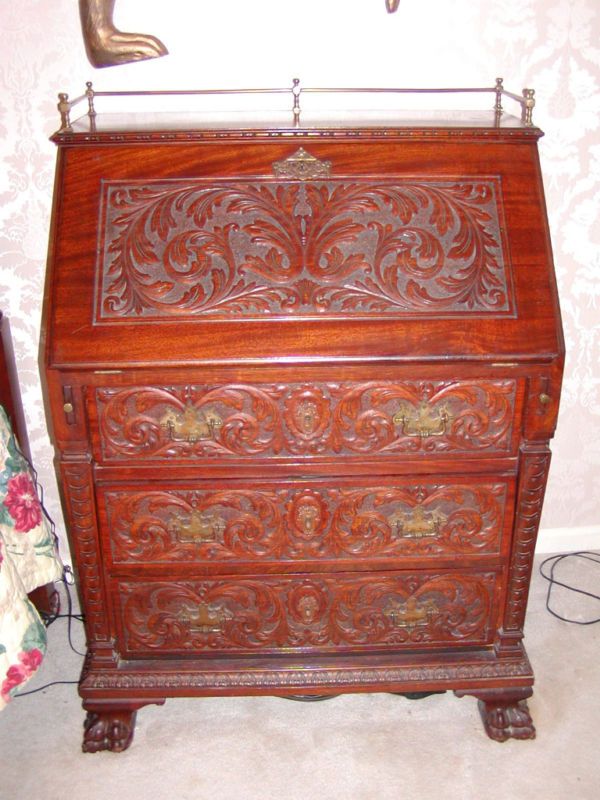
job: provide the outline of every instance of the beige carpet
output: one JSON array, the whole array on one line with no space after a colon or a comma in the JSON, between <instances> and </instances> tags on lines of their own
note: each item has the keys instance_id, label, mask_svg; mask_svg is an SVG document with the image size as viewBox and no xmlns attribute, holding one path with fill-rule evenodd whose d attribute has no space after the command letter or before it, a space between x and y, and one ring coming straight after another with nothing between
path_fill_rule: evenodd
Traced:
<instances>
[{"instance_id":1,"label":"beige carpet","mask_svg":"<svg viewBox=\"0 0 600 800\"><path fill-rule=\"evenodd\" d=\"M127 753L84 755L80 751L83 714L75 687L61 685L13 702L0 716L0 799L7 800L64 800L69 797L120 800L213 800L426 800L430 798L504 800L598 800L600 796L600 626L572 626L552 618L544 609L546 582L535 575L525 641L538 679L530 706L539 735L535 741L495 743L485 737L474 698L458 699L449 693L414 702L391 695L346 695L321 703L299 703L273 698L245 698L170 700L162 707L147 706L139 712L135 740ZM67 649L65 622L52 625L49 656L31 688L51 680L78 676L80 660ZM557 607L570 614L599 614L598 604L563 592L556 595ZM563 572L598 594L599 568L578 564Z\"/></svg>"}]
</instances>

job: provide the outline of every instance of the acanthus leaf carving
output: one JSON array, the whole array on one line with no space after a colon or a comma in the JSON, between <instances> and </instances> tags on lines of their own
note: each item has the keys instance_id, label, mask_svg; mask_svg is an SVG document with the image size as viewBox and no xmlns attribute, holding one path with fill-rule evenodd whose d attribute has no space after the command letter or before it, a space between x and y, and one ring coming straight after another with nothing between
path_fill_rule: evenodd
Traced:
<instances>
[{"instance_id":1,"label":"acanthus leaf carving","mask_svg":"<svg viewBox=\"0 0 600 800\"><path fill-rule=\"evenodd\" d=\"M403 179L375 182L327 180L260 182L157 181L153 183L115 182L105 184L102 254L98 263L99 297L96 321L202 317L213 319L276 316L382 316L413 314L493 313L507 316L513 312L510 270L502 235L501 188L498 179L488 177L465 180Z\"/></svg>"},{"instance_id":2,"label":"acanthus leaf carving","mask_svg":"<svg viewBox=\"0 0 600 800\"><path fill-rule=\"evenodd\" d=\"M254 457L297 456L316 458L334 454L346 457L370 453L384 455L477 452L510 452L518 384L512 379L503 380L430 382L424 381L301 384L229 384L214 386L198 386L102 388L96 390L101 450L104 459L143 458ZM422 425L410 420L410 415L423 415L424 404L435 427L434 435L422 430ZM183 435L172 420L185 420L189 417L195 422L184 428L196 430L196 435ZM405 423L397 424L400 407Z\"/></svg>"},{"instance_id":3,"label":"acanthus leaf carving","mask_svg":"<svg viewBox=\"0 0 600 800\"><path fill-rule=\"evenodd\" d=\"M456 484L416 486L410 484L382 487L321 487L277 489L254 486L239 488L192 490L108 490L102 496L108 520L113 557L117 563L196 562L287 560L394 556L401 557L455 554L499 553L508 490L504 483L468 485ZM424 524L427 533L418 535Z\"/></svg>"},{"instance_id":4,"label":"acanthus leaf carving","mask_svg":"<svg viewBox=\"0 0 600 800\"><path fill-rule=\"evenodd\" d=\"M493 598L497 577L493 572L473 575L423 573L403 576L386 574L366 577L338 574L334 576L269 576L201 581L121 582L119 591L125 651L131 653L162 652L166 653L277 652L282 648L337 649L347 647L395 647L406 644L484 643L488 641Z\"/></svg>"}]
</instances>

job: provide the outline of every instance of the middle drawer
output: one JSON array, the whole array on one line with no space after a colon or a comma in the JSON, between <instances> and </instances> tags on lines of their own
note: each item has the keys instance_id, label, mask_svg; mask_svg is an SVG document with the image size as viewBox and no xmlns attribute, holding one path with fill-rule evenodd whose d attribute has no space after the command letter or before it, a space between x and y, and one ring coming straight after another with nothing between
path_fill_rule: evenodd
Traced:
<instances>
[{"instance_id":1,"label":"middle drawer","mask_svg":"<svg viewBox=\"0 0 600 800\"><path fill-rule=\"evenodd\" d=\"M268 563L295 567L300 563L335 562L345 564L366 559L434 559L438 562L460 555L462 559L504 555L509 543L514 501L514 478L506 476L402 476L325 479L219 480L147 485L107 483L98 485L98 507L105 554L113 565L191 565L210 564L211 572Z\"/></svg>"}]
</instances>

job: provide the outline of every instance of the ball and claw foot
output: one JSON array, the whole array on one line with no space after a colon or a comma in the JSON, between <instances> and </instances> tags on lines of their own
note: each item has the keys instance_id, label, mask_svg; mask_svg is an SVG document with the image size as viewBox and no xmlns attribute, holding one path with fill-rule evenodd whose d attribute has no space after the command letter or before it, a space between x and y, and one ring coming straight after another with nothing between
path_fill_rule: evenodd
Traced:
<instances>
[{"instance_id":1,"label":"ball and claw foot","mask_svg":"<svg viewBox=\"0 0 600 800\"><path fill-rule=\"evenodd\" d=\"M135 724L136 712L127 710L108 710L106 711L88 711L84 726L84 737L82 747L83 752L92 753L107 750L114 752L122 752L128 748L133 738Z\"/></svg>"},{"instance_id":2,"label":"ball and claw foot","mask_svg":"<svg viewBox=\"0 0 600 800\"><path fill-rule=\"evenodd\" d=\"M512 704L503 704L479 700L478 705L487 735L495 741L503 742L511 738L523 740L535 738L536 733L526 700L522 700Z\"/></svg>"},{"instance_id":3,"label":"ball and claw foot","mask_svg":"<svg viewBox=\"0 0 600 800\"><path fill-rule=\"evenodd\" d=\"M475 690L455 690L455 695L461 697L468 695L474 695L478 700L478 706L486 733L492 739L499 742L504 742L511 738L522 740L535 738L536 733L526 700L533 694L530 686L519 689L507 690L503 689Z\"/></svg>"}]
</instances>

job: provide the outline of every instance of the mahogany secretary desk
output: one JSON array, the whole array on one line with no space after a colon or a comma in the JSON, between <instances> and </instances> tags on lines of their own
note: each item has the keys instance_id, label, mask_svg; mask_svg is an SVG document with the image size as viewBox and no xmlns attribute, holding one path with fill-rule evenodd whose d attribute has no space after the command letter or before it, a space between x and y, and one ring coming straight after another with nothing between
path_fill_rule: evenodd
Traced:
<instances>
[{"instance_id":1,"label":"mahogany secretary desk","mask_svg":"<svg viewBox=\"0 0 600 800\"><path fill-rule=\"evenodd\" d=\"M526 704L534 679L522 642L529 583L559 401L564 352L537 147L541 131L532 124L533 91L511 96L499 81L488 92L490 112L325 116L299 108L311 91L293 83L291 113L207 115L97 113L98 94L87 84L88 114L71 123L69 98L61 94L58 160L44 320L45 377L66 516L85 616L88 650L79 690L87 713L83 750L123 750L131 743L137 709L176 696L267 694L293 697L379 691L414 694L447 690L477 697L487 733L494 739L531 738L535 732ZM520 120L503 112L505 95L523 107Z\"/></svg>"}]
</instances>

